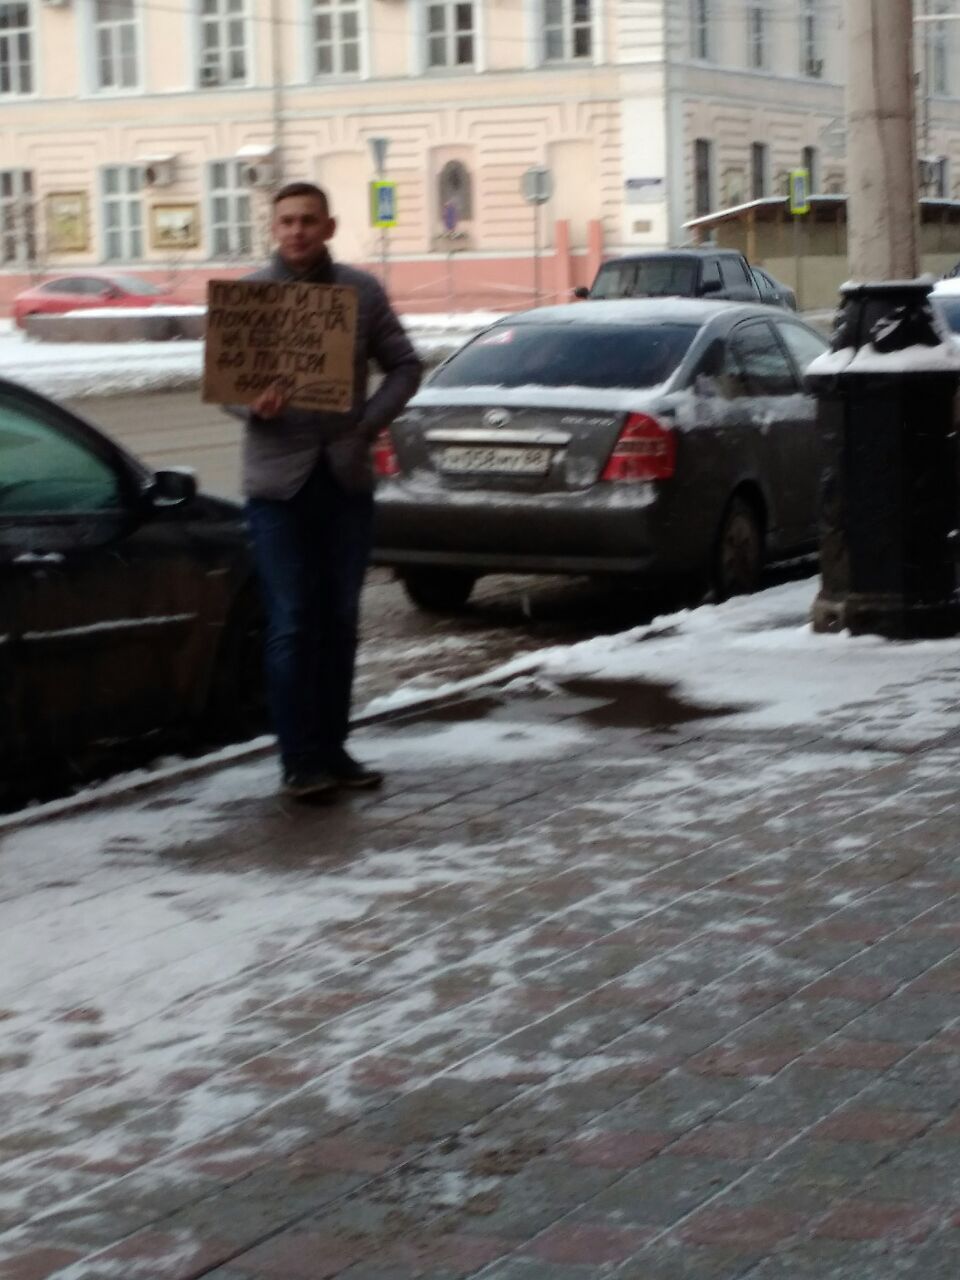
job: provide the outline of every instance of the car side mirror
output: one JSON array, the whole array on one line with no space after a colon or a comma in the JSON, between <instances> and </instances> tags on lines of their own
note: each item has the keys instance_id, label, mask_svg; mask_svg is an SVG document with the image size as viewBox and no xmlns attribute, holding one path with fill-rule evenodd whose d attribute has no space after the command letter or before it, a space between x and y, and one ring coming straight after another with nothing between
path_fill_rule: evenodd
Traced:
<instances>
[{"instance_id":1,"label":"car side mirror","mask_svg":"<svg viewBox=\"0 0 960 1280\"><path fill-rule=\"evenodd\" d=\"M707 295L717 293L722 290L722 282L718 279L705 280L701 285L700 290L701 295Z\"/></svg>"},{"instance_id":2,"label":"car side mirror","mask_svg":"<svg viewBox=\"0 0 960 1280\"><path fill-rule=\"evenodd\" d=\"M198 490L196 474L190 467L165 469L156 472L146 492L146 496L151 506L162 508L182 505L194 499Z\"/></svg>"},{"instance_id":3,"label":"car side mirror","mask_svg":"<svg viewBox=\"0 0 960 1280\"><path fill-rule=\"evenodd\" d=\"M716 377L702 373L696 376L694 384L694 390L697 395L707 398L713 398L717 396L720 391Z\"/></svg>"},{"instance_id":4,"label":"car side mirror","mask_svg":"<svg viewBox=\"0 0 960 1280\"><path fill-rule=\"evenodd\" d=\"M578 286L573 291L573 297L577 299L584 300L589 298L590 289L584 286Z\"/></svg>"}]
</instances>

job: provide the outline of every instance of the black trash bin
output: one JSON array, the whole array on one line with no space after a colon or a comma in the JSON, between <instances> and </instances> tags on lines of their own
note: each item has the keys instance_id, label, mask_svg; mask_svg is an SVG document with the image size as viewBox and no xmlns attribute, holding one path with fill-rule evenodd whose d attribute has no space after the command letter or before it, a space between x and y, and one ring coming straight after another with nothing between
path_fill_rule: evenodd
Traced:
<instances>
[{"instance_id":1,"label":"black trash bin","mask_svg":"<svg viewBox=\"0 0 960 1280\"><path fill-rule=\"evenodd\" d=\"M820 529L821 588L813 610L814 630L877 634L893 638L933 638L960 633L957 566L958 489L956 421L960 361L929 305L930 283L914 281L845 286L832 345L833 355L817 362L805 381L818 400L818 424L822 454Z\"/></svg>"}]
</instances>

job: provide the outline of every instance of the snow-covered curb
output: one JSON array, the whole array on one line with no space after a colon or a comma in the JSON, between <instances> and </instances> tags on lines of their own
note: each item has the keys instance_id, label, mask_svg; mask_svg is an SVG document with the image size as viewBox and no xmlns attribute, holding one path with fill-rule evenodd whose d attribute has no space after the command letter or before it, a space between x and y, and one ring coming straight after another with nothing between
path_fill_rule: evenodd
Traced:
<instances>
[{"instance_id":1,"label":"snow-covered curb","mask_svg":"<svg viewBox=\"0 0 960 1280\"><path fill-rule=\"evenodd\" d=\"M78 398L136 393L198 389L202 374L203 343L195 340L140 342L60 343L36 342L12 328L0 332L0 377L7 377L53 398ZM418 353L430 364L437 364L485 327L501 318L497 312L473 312L464 314L409 316L403 318Z\"/></svg>"}]
</instances>

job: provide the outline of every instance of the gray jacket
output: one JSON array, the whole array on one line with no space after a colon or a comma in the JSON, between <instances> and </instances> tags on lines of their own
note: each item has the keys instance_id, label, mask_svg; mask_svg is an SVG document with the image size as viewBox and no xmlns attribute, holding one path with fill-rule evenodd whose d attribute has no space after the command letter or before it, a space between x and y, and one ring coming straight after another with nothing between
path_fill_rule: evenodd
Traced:
<instances>
[{"instance_id":1,"label":"gray jacket","mask_svg":"<svg viewBox=\"0 0 960 1280\"><path fill-rule=\"evenodd\" d=\"M312 280L355 288L358 298L358 315L353 404L350 413L326 413L288 408L275 418L263 421L247 409L239 411L246 424L243 451L243 488L246 496L288 500L298 492L324 452L335 479L349 492L368 492L375 486L369 450L374 437L398 415L419 386L423 368L380 283L372 275L352 267L325 260L318 269L303 276L295 275L276 254L268 266L244 278L252 280ZM386 376L368 399L368 361L373 360Z\"/></svg>"}]
</instances>

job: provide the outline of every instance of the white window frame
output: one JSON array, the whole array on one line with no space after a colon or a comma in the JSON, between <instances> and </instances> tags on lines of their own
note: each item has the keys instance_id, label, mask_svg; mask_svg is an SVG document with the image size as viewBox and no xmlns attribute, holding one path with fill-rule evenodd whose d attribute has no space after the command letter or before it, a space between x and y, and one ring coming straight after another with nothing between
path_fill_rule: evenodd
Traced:
<instances>
[{"instance_id":1,"label":"white window frame","mask_svg":"<svg viewBox=\"0 0 960 1280\"><path fill-rule=\"evenodd\" d=\"M0 170L0 266L5 267L27 265L37 260L37 200L35 176L32 170L12 167ZM15 223L12 233L7 230L7 221L12 209ZM14 243L12 255L7 253L8 237L12 234ZM2 188L9 184L12 190L5 194ZM18 202L22 208L17 209Z\"/></svg>"},{"instance_id":2,"label":"white window frame","mask_svg":"<svg viewBox=\"0 0 960 1280\"><path fill-rule=\"evenodd\" d=\"M143 84L143 43L141 27L141 10L136 0L129 0L131 13L129 18L98 21L97 11L100 0L89 0L88 44L90 73L89 78L92 92L99 95L121 95L141 92ZM123 51L117 47L117 41L122 39L122 30L129 27L132 33L133 41L134 81L130 84L104 84L101 77L100 34L103 29L111 33L111 59L115 62L118 57L122 66ZM103 0L103 4L120 3L122 0Z\"/></svg>"},{"instance_id":3,"label":"white window frame","mask_svg":"<svg viewBox=\"0 0 960 1280\"><path fill-rule=\"evenodd\" d=\"M197 0L195 17L196 37L196 80L199 87L242 86L251 84L252 48L252 24L249 0L241 0L240 9L230 10L230 0L213 0L218 12L206 13L204 0ZM230 43L230 26L237 21L242 25L242 40L240 44ZM241 55L243 67L242 74L232 74L231 67L234 52ZM215 83L204 79L206 66L216 66L218 75ZM205 38L208 29L214 29L218 38L215 47L208 48Z\"/></svg>"},{"instance_id":4,"label":"white window frame","mask_svg":"<svg viewBox=\"0 0 960 1280\"><path fill-rule=\"evenodd\" d=\"M598 28L597 23L597 0L542 0L542 62L548 64L595 62L597 53ZM561 49L556 53L549 53L548 38L549 32L559 32ZM587 31L589 47L586 52L576 52L577 33ZM548 10L552 3L558 5L561 11L560 22L548 24ZM577 11L578 4L585 4L589 13L586 21L578 20Z\"/></svg>"},{"instance_id":5,"label":"white window frame","mask_svg":"<svg viewBox=\"0 0 960 1280\"><path fill-rule=\"evenodd\" d=\"M713 35L712 23L711 0L690 0L690 51L692 58L698 61L713 61L712 39Z\"/></svg>"},{"instance_id":6,"label":"white window frame","mask_svg":"<svg viewBox=\"0 0 960 1280\"><path fill-rule=\"evenodd\" d=\"M423 64L427 71L437 73L475 70L478 44L478 0L425 0L424 24L425 23ZM465 8L470 10L470 26L462 30L457 30L458 11ZM458 60L459 43L460 39L470 39L470 58L462 61ZM431 31L431 16L433 12L441 13L443 20L442 31ZM443 60L437 63L432 60L433 48L438 41L443 46Z\"/></svg>"},{"instance_id":7,"label":"white window frame","mask_svg":"<svg viewBox=\"0 0 960 1280\"><path fill-rule=\"evenodd\" d=\"M947 96L950 92L950 44L949 25L945 22L930 22L927 26L926 56L927 66L927 94L937 96ZM931 16L935 17L951 12L941 0L932 6Z\"/></svg>"},{"instance_id":8,"label":"white window frame","mask_svg":"<svg viewBox=\"0 0 960 1280\"><path fill-rule=\"evenodd\" d=\"M0 12L7 10L23 10L26 16L26 25L15 27L0 27L0 68L6 65L10 87L5 89L0 78L0 99L35 95L38 69L36 51L35 13L32 0L0 0ZM23 88L24 70L29 81L28 87ZM22 45L26 41L26 52L24 56Z\"/></svg>"},{"instance_id":9,"label":"white window frame","mask_svg":"<svg viewBox=\"0 0 960 1280\"><path fill-rule=\"evenodd\" d=\"M102 261L113 263L129 263L141 261L145 258L145 208L143 184L143 169L141 165L116 164L103 166L100 171L102 250ZM119 255L111 255L109 248L112 231L119 236L121 251ZM108 173L117 173L120 190L113 192L108 190ZM119 212L118 225L114 228L109 227L108 208L116 208ZM138 184L131 189L133 181Z\"/></svg>"},{"instance_id":10,"label":"white window frame","mask_svg":"<svg viewBox=\"0 0 960 1280\"><path fill-rule=\"evenodd\" d=\"M366 74L365 44L366 14L363 0L310 0L308 25L309 77L312 81L325 82L339 78L347 79L364 78ZM321 15L330 15L332 34L330 40L319 41L316 32L316 20ZM318 65L318 50L322 46L332 51L332 64L330 70L319 70ZM346 17L353 17L357 34L344 37L342 20ZM348 46L356 48L356 67L345 68L345 50Z\"/></svg>"},{"instance_id":11,"label":"white window frame","mask_svg":"<svg viewBox=\"0 0 960 1280\"><path fill-rule=\"evenodd\" d=\"M241 172L248 162L241 158L230 157L209 162L207 175L208 199L209 252L211 259L222 260L240 259L246 260L255 256L257 252L256 234L257 230L252 191L242 180ZM214 184L215 169L224 165L231 180L229 185L217 188ZM227 221L218 220L215 213L216 201L220 198L226 199L229 206L229 215ZM228 244L225 248L217 248L217 235L220 228L226 228ZM249 228L249 244L243 247L240 231L243 227ZM247 217L243 219L236 216L241 203L245 201Z\"/></svg>"},{"instance_id":12,"label":"white window frame","mask_svg":"<svg viewBox=\"0 0 960 1280\"><path fill-rule=\"evenodd\" d=\"M823 76L824 62L822 33L822 11L821 0L800 0L800 74L808 78L819 79Z\"/></svg>"},{"instance_id":13,"label":"white window frame","mask_svg":"<svg viewBox=\"0 0 960 1280\"><path fill-rule=\"evenodd\" d=\"M768 70L769 45L769 33L767 3L751 1L746 7L747 39L747 65L752 70Z\"/></svg>"}]
</instances>

